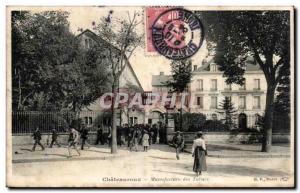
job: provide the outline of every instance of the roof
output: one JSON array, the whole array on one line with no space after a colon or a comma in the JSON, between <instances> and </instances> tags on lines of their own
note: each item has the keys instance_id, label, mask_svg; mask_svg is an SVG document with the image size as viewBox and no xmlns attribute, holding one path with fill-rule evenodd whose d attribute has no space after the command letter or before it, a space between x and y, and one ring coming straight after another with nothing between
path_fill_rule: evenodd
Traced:
<instances>
[{"instance_id":1,"label":"roof","mask_svg":"<svg viewBox=\"0 0 300 193\"><path fill-rule=\"evenodd\" d=\"M84 34L88 36L99 43L99 42L104 43L109 45L118 51L121 51L116 47L99 36L92 31L88 29L85 30L76 36L78 37L82 36ZM124 70L126 66L127 65L132 73L133 73L133 75L137 82L141 90L142 89L143 91L143 88L133 69L126 55L125 58L125 65L122 67L121 72L121 74Z\"/></svg>"},{"instance_id":2,"label":"roof","mask_svg":"<svg viewBox=\"0 0 300 193\"><path fill-rule=\"evenodd\" d=\"M152 75L152 86L165 86L167 81L171 81L172 80L172 76L170 75Z\"/></svg>"},{"instance_id":3,"label":"roof","mask_svg":"<svg viewBox=\"0 0 300 193\"><path fill-rule=\"evenodd\" d=\"M246 71L261 71L261 69L259 65L255 63L255 62L254 58L250 57L246 60L245 64L246 68ZM204 62L202 66L195 71L198 72L209 71L210 68L209 68L211 64L215 64L213 59L209 60L211 61L205 62Z\"/></svg>"}]
</instances>

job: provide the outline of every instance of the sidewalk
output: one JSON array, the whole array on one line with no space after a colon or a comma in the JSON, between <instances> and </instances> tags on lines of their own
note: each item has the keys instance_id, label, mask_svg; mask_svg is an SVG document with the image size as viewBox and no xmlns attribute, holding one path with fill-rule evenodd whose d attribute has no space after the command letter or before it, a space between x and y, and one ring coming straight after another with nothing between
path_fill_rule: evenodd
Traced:
<instances>
[{"instance_id":1,"label":"sidewalk","mask_svg":"<svg viewBox=\"0 0 300 193\"><path fill-rule=\"evenodd\" d=\"M81 155L79 156L73 148L71 149L72 157L68 159L68 153L67 146L63 146L59 148L56 146L52 148L47 148L42 152L39 145L34 152L31 151L32 145L23 145L21 146L13 146L12 157L12 162L15 163L45 162L66 161L91 160L109 160L117 158L132 156L139 152L129 152L126 146L120 147L118 145L118 154L111 154L108 145L85 147L85 149L80 151ZM257 144L258 145L230 144L215 143L207 145L208 153L208 157L223 158L290 158L290 148L288 145L284 144L273 145L272 152L268 153L260 152L261 145ZM150 149L154 149L166 152L173 152L175 149L167 145L160 145L156 144L151 146L150 145ZM187 153L191 153L191 148L192 144L188 144L184 151ZM140 151L142 148L140 145Z\"/></svg>"},{"instance_id":2,"label":"sidewalk","mask_svg":"<svg viewBox=\"0 0 300 193\"><path fill-rule=\"evenodd\" d=\"M268 153L262 152L261 151L261 144L231 144L219 143L215 143L213 144L209 144L207 145L208 155L209 157L230 158L238 158L242 157L251 158L289 158L290 156L290 148L289 144L274 144L272 147L272 151ZM192 145L193 144L187 144L185 150L185 152L191 153Z\"/></svg>"},{"instance_id":3,"label":"sidewalk","mask_svg":"<svg viewBox=\"0 0 300 193\"><path fill-rule=\"evenodd\" d=\"M118 154L111 154L108 145L97 146L85 147L85 150L80 150L81 156L78 155L74 148L71 148L72 157L68 157L68 151L67 146L63 145L60 148L56 146L52 148L46 148L43 152L39 146L37 146L36 151L33 152L31 151L32 145L24 145L20 146L13 146L12 157L12 163L22 163L37 162L60 161L67 161L90 160L103 160L112 159L120 157L129 156L130 152L124 147L118 147ZM80 146L77 147L80 149Z\"/></svg>"}]
</instances>

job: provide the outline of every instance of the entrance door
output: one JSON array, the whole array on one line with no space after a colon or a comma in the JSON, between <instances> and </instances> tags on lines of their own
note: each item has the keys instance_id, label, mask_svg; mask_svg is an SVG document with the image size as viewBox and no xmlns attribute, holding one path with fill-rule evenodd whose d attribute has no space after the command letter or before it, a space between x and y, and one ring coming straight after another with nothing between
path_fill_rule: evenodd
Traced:
<instances>
[{"instance_id":1,"label":"entrance door","mask_svg":"<svg viewBox=\"0 0 300 193\"><path fill-rule=\"evenodd\" d=\"M247 115L243 113L242 113L240 114L239 115L239 119L238 117L239 123L239 129L244 130L248 129L247 128Z\"/></svg>"}]
</instances>

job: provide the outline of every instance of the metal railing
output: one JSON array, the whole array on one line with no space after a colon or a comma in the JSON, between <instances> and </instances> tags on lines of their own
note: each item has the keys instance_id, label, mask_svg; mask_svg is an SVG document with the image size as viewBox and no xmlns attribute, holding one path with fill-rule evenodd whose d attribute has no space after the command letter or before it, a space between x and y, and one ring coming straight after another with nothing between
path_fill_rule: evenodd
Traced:
<instances>
[{"instance_id":1,"label":"metal railing","mask_svg":"<svg viewBox=\"0 0 300 193\"><path fill-rule=\"evenodd\" d=\"M14 111L12 114L12 134L32 133L38 126L42 133L47 133L54 129L62 133L68 131L69 126L79 127L79 123L84 123L91 131L96 130L98 125L110 126L111 116L109 112L93 111L86 111L74 112L70 111L60 112L48 112L26 111ZM199 113L189 116L188 113L183 113L183 126L185 131L190 131L201 130L209 132L225 131L227 127L224 127L225 123L224 115L218 113L204 114ZM241 113L235 116L234 119L235 128L242 129L249 129L262 130L262 122L256 114ZM274 115L273 130L275 132L290 132L290 117L283 115ZM175 128L179 126L179 113L172 113L175 121Z\"/></svg>"}]
</instances>

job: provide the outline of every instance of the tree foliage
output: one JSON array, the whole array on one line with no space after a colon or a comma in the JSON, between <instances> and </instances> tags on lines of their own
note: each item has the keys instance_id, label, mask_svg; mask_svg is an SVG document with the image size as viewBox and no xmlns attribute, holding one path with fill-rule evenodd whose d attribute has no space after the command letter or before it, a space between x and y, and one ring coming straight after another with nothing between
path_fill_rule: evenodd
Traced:
<instances>
[{"instance_id":1,"label":"tree foliage","mask_svg":"<svg viewBox=\"0 0 300 193\"><path fill-rule=\"evenodd\" d=\"M270 151L272 142L272 135L274 103L274 97L276 88L279 82L290 67L290 11L221 11L215 12L210 11L206 12L198 12L199 17L203 20L208 34L206 38L210 51L215 54L215 60L227 79L226 82L231 83L244 84L245 62L249 56L254 58L257 64L264 73L267 84L267 94L265 114L264 125L264 137L262 147L262 151Z\"/></svg>"},{"instance_id":2,"label":"tree foliage","mask_svg":"<svg viewBox=\"0 0 300 193\"><path fill-rule=\"evenodd\" d=\"M224 123L228 128L229 129L235 129L236 127L235 121L236 119L236 113L237 111L234 106L230 98L229 97L225 97L223 101L220 104L220 108L218 109L220 114L225 118L221 119L225 122Z\"/></svg>"},{"instance_id":3,"label":"tree foliage","mask_svg":"<svg viewBox=\"0 0 300 193\"><path fill-rule=\"evenodd\" d=\"M17 11L12 11L12 88L13 110L61 110L66 109L79 110L84 106L88 105L101 95L105 88L106 84L109 80L107 78L107 66L104 60L99 57L100 50L93 49L88 51L83 50L76 36L69 31L68 12L58 11L48 11L36 13Z\"/></svg>"},{"instance_id":4,"label":"tree foliage","mask_svg":"<svg viewBox=\"0 0 300 193\"><path fill-rule=\"evenodd\" d=\"M191 81L192 75L192 64L191 60L187 60L189 59L185 60L171 61L171 68L172 80L167 82L166 84L170 87L172 88L173 92L177 92L181 93L186 89L188 85Z\"/></svg>"}]
</instances>

